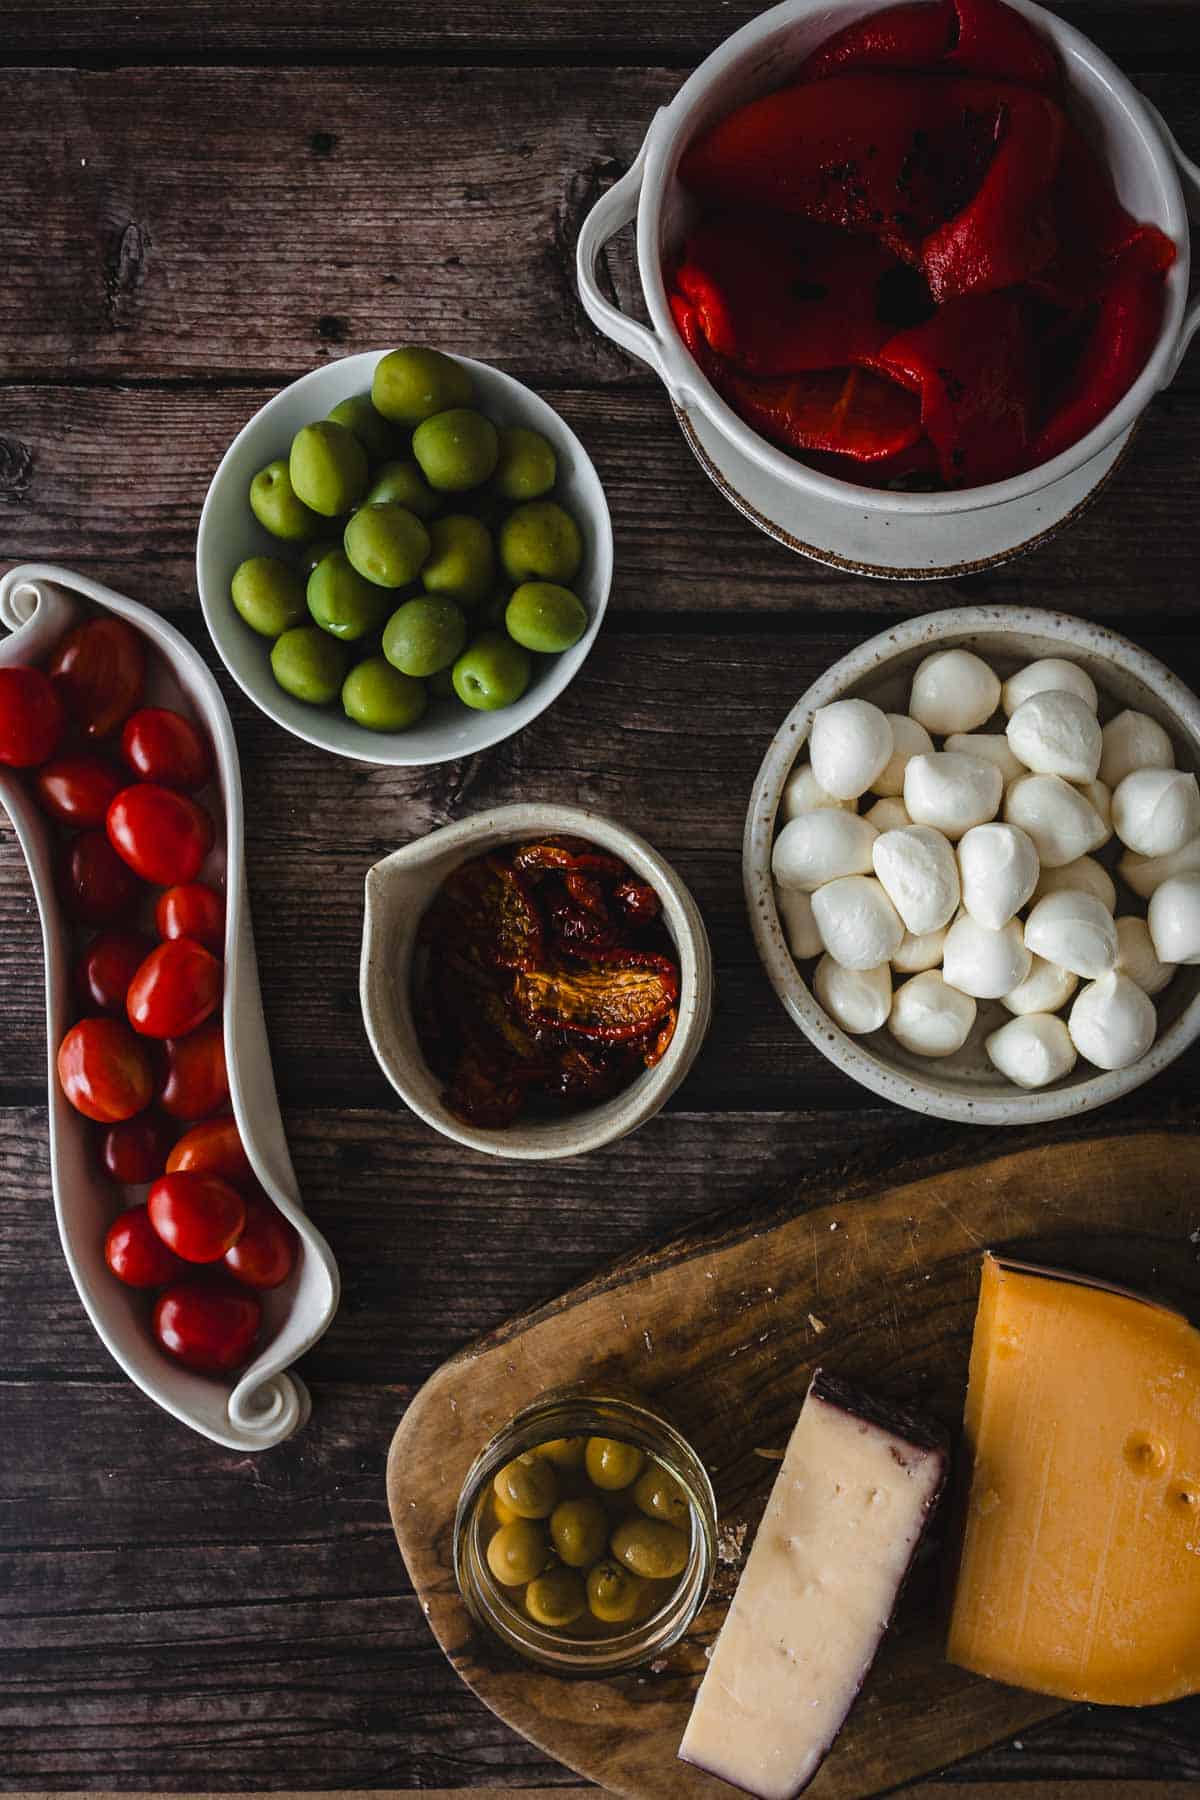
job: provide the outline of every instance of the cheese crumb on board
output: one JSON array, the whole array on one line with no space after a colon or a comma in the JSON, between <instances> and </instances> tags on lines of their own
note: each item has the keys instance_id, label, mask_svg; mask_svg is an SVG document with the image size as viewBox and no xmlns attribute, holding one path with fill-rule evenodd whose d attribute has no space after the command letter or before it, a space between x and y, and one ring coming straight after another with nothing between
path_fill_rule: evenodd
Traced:
<instances>
[{"instance_id":1,"label":"cheese crumb on board","mask_svg":"<svg viewBox=\"0 0 1200 1800\"><path fill-rule=\"evenodd\" d=\"M941 1437L904 1413L888 1409L819 1369L814 1376L682 1740L679 1757L763 1800L790 1800L810 1782L857 1697L892 1615L899 1591L944 1482L947 1455Z\"/></svg>"}]
</instances>

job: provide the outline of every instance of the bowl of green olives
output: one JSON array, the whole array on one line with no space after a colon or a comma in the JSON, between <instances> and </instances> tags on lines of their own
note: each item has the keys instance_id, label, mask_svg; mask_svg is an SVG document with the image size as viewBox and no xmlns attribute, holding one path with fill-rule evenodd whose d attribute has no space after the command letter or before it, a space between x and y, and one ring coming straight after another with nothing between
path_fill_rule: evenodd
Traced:
<instances>
[{"instance_id":1,"label":"bowl of green olives","mask_svg":"<svg viewBox=\"0 0 1200 1800\"><path fill-rule=\"evenodd\" d=\"M460 1593L472 1616L523 1658L562 1674L601 1674L627 1669L656 1656L683 1637L707 1598L716 1556L717 1508L708 1474L694 1450L667 1419L635 1395L574 1389L544 1396L516 1416L480 1453L466 1478L454 1521L454 1561Z\"/></svg>"},{"instance_id":2,"label":"bowl of green olives","mask_svg":"<svg viewBox=\"0 0 1200 1800\"><path fill-rule=\"evenodd\" d=\"M266 403L235 437L214 476L200 517L196 578L203 611L217 652L246 695L287 731L337 754L380 765L421 766L471 755L521 730L559 695L586 659L607 605L613 559L611 520L599 477L581 442L552 407L513 377L477 361L416 345L349 356L305 374Z\"/></svg>"}]
</instances>

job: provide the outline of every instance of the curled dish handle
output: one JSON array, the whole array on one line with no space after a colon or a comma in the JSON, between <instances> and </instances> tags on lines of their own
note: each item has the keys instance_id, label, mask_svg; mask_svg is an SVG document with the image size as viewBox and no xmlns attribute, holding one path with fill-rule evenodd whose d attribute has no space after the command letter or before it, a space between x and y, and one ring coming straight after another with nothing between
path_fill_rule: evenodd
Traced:
<instances>
[{"instance_id":1,"label":"curled dish handle","mask_svg":"<svg viewBox=\"0 0 1200 1800\"><path fill-rule=\"evenodd\" d=\"M636 218L652 128L631 167L594 205L582 224L577 243L576 264L579 293L586 313L602 334L651 367L676 401L681 400L686 390L685 371L677 351L653 330L628 317L604 296L597 281L598 258L608 240Z\"/></svg>"},{"instance_id":2,"label":"curled dish handle","mask_svg":"<svg viewBox=\"0 0 1200 1800\"><path fill-rule=\"evenodd\" d=\"M1143 101L1161 131L1167 149L1175 164L1182 188L1184 201L1190 219L1200 223L1200 167L1185 153L1158 109L1143 96ZM1164 387L1174 379L1192 339L1200 328L1200 292L1191 298L1184 312L1175 354L1164 382Z\"/></svg>"}]
</instances>

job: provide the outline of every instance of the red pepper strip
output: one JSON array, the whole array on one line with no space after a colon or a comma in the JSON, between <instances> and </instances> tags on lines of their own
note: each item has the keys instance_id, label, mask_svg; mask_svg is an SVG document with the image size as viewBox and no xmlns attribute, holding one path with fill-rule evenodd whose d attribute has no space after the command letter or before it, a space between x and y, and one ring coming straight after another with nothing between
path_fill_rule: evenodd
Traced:
<instances>
[{"instance_id":1,"label":"red pepper strip","mask_svg":"<svg viewBox=\"0 0 1200 1800\"><path fill-rule=\"evenodd\" d=\"M930 71L938 65L952 65L965 74L1009 80L1055 92L1060 88L1060 71L1052 46L1015 11L998 0L937 0L933 3L905 4L874 13L849 25L829 39L800 67L801 80L819 80L848 69L888 67L908 71Z\"/></svg>"},{"instance_id":2,"label":"red pepper strip","mask_svg":"<svg viewBox=\"0 0 1200 1800\"><path fill-rule=\"evenodd\" d=\"M942 477L948 486L969 486L1005 478L1026 466L1035 392L1034 366L1028 305L1018 293L1008 292L949 301L926 322L896 335L872 361L872 366L920 394L922 424L937 452Z\"/></svg>"},{"instance_id":3,"label":"red pepper strip","mask_svg":"<svg viewBox=\"0 0 1200 1800\"><path fill-rule=\"evenodd\" d=\"M944 63L972 75L1013 81L1055 94L1061 92L1061 68L1052 43L1017 11L1000 0L952 0L956 17L955 40L944 56Z\"/></svg>"},{"instance_id":4,"label":"red pepper strip","mask_svg":"<svg viewBox=\"0 0 1200 1800\"><path fill-rule=\"evenodd\" d=\"M937 455L929 439L922 435L916 442L891 456L872 461L866 470L860 461L844 456L815 452L808 455L805 460L816 471L837 479L878 488L901 482L929 486L930 482L916 483L914 477L937 478L939 471Z\"/></svg>"},{"instance_id":5,"label":"red pepper strip","mask_svg":"<svg viewBox=\"0 0 1200 1800\"><path fill-rule=\"evenodd\" d=\"M1137 235L1111 269L1096 306L1094 320L1079 357L1050 414L1034 439L1029 460L1030 467L1051 459L1084 436L1112 410L1143 369L1162 323L1164 284L1159 245L1153 238Z\"/></svg>"},{"instance_id":6,"label":"red pepper strip","mask_svg":"<svg viewBox=\"0 0 1200 1800\"><path fill-rule=\"evenodd\" d=\"M1045 95L1010 88L999 127L997 148L976 195L962 210L928 235L922 247L921 264L935 300L940 303L957 296L986 293L1024 282L1051 261L1057 250L1054 195L1065 121L1060 107Z\"/></svg>"},{"instance_id":7,"label":"red pepper strip","mask_svg":"<svg viewBox=\"0 0 1200 1800\"><path fill-rule=\"evenodd\" d=\"M665 1017L678 998L678 972L669 958L650 953L616 950L591 952L586 963L576 968L549 968L517 973L514 982L514 1002L519 1015L533 1026L561 1031L589 1040L617 1043L639 1038Z\"/></svg>"},{"instance_id":8,"label":"red pepper strip","mask_svg":"<svg viewBox=\"0 0 1200 1800\"><path fill-rule=\"evenodd\" d=\"M834 453L854 459L858 464L872 464L889 459L915 443L921 434L920 407L911 394L892 380L862 369L836 369L758 381L722 369L712 378L720 393L754 431L793 450Z\"/></svg>"},{"instance_id":9,"label":"red pepper strip","mask_svg":"<svg viewBox=\"0 0 1200 1800\"><path fill-rule=\"evenodd\" d=\"M734 207L769 207L884 240L901 258L919 264L923 242L934 229L966 208L994 157L997 129L1006 106L1022 121L1039 97L1013 85L965 78L864 71L786 87L731 112L689 146L680 165L681 181L703 200Z\"/></svg>"},{"instance_id":10,"label":"red pepper strip","mask_svg":"<svg viewBox=\"0 0 1200 1800\"><path fill-rule=\"evenodd\" d=\"M1175 261L1176 245L1154 225L1140 224L1119 202L1109 170L1074 124L1067 120L1055 198L1055 219L1058 248L1054 260L1032 278L1036 292L1067 312L1077 312L1094 302L1110 275L1108 263L1128 249L1138 237L1146 238L1148 255L1165 271Z\"/></svg>"},{"instance_id":11,"label":"red pepper strip","mask_svg":"<svg viewBox=\"0 0 1200 1800\"><path fill-rule=\"evenodd\" d=\"M688 239L675 283L695 307L698 324L711 348L748 373L767 376L843 366L881 346L893 329L879 320L877 302L881 278L900 265L879 240L777 214L742 210L736 215L725 213L709 218Z\"/></svg>"}]
</instances>

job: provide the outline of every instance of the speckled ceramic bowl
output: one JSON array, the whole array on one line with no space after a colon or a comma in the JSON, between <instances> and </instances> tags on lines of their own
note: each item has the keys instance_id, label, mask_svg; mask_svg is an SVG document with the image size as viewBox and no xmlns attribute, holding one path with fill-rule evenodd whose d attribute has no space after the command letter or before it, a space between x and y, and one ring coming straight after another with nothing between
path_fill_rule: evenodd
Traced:
<instances>
[{"instance_id":1,"label":"speckled ceramic bowl","mask_svg":"<svg viewBox=\"0 0 1200 1800\"><path fill-rule=\"evenodd\" d=\"M1200 701L1158 660L1117 634L1074 617L1031 608L979 606L926 614L873 637L835 664L801 696L772 740L756 780L747 817L743 855L744 884L754 938L772 984L792 1018L813 1044L840 1069L872 1091L905 1107L952 1120L994 1125L1026 1125L1093 1110L1142 1085L1179 1056L1200 1034L1200 967L1182 967L1156 1001L1160 1028L1153 1046L1140 1062L1119 1071L1101 1072L1081 1060L1070 1076L1043 1090L1027 1093L1000 1077L986 1057L984 1038L1010 1016L998 1002L981 1001L974 1029L962 1050L951 1058L932 1060L906 1052L885 1028L864 1037L849 1037L821 1008L787 947L774 896L770 865L778 805L787 776L807 743L814 712L837 698L864 697L891 711L906 711L912 671L932 650L965 646L989 661L1003 678L1030 661L1049 656L1069 658L1087 670L1100 690L1102 722L1126 706L1147 713L1169 730L1180 767L1200 771ZM1128 898L1118 910L1143 911L1142 903ZM1098 854L1101 861L1113 861L1111 844Z\"/></svg>"},{"instance_id":2,"label":"speckled ceramic bowl","mask_svg":"<svg viewBox=\"0 0 1200 1800\"><path fill-rule=\"evenodd\" d=\"M388 856L368 871L360 977L360 998L368 1037L383 1072L409 1107L443 1135L484 1153L517 1160L545 1160L572 1157L622 1138L656 1114L685 1077L707 1033L712 1008L712 960L706 930L695 900L672 866L641 837L612 820L581 808L543 803L520 803L493 809L435 831ZM680 991L676 1029L664 1057L612 1099L563 1119L521 1121L503 1129L484 1129L465 1124L443 1103L443 1082L429 1069L419 1046L411 1002L412 966L419 921L441 883L458 865L490 849L552 834L579 836L615 854L654 887L662 903L662 915L679 957Z\"/></svg>"}]
</instances>

